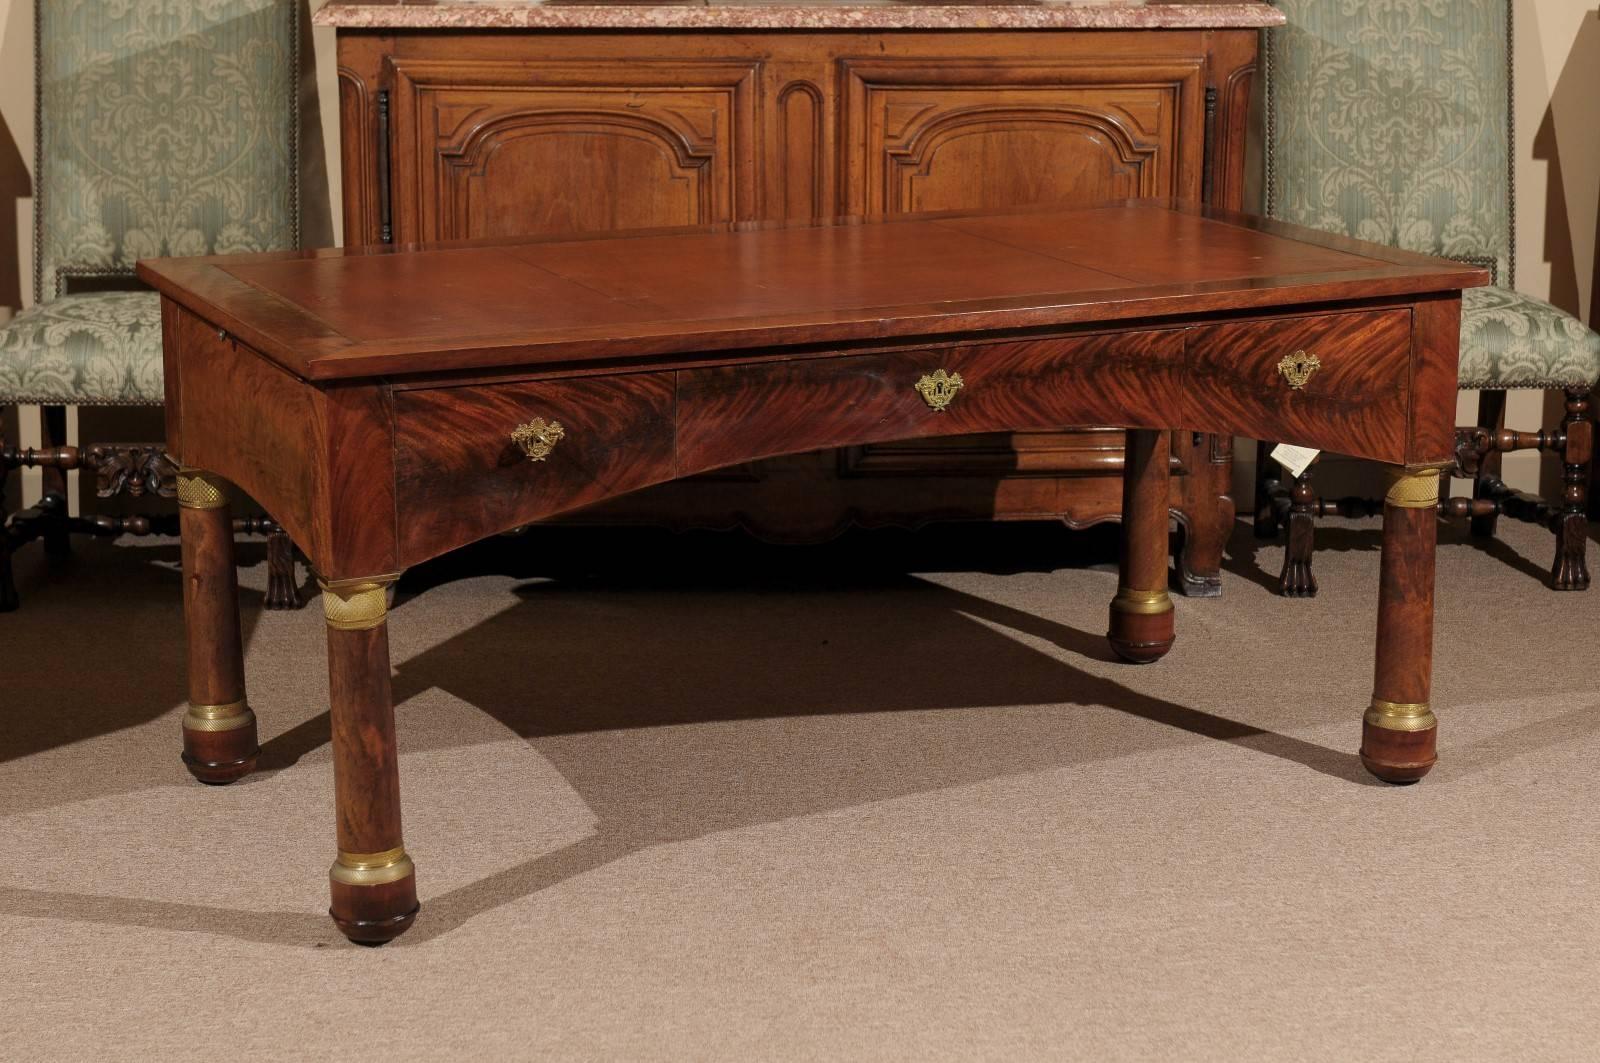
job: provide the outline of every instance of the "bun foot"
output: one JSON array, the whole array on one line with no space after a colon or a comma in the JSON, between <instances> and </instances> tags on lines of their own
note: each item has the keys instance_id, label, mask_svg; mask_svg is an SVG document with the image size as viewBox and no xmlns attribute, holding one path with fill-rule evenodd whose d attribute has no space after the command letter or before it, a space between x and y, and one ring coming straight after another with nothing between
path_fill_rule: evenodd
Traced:
<instances>
[{"instance_id":1,"label":"bun foot","mask_svg":"<svg viewBox=\"0 0 1600 1063\"><path fill-rule=\"evenodd\" d=\"M1377 779L1396 784L1414 783L1427 774L1436 762L1437 721L1426 705L1397 705L1375 699L1373 708L1369 709L1363 722L1363 736L1360 756L1363 764Z\"/></svg>"},{"instance_id":2,"label":"bun foot","mask_svg":"<svg viewBox=\"0 0 1600 1063\"><path fill-rule=\"evenodd\" d=\"M1141 664L1154 662L1164 656L1175 642L1174 611L1165 591L1157 592L1159 601L1152 597L1146 602L1132 603L1125 600L1129 592L1123 591L1113 602L1110 609L1107 639L1113 651L1125 661ZM1164 603L1165 609L1158 612L1131 611L1130 606L1150 608Z\"/></svg>"},{"instance_id":3,"label":"bun foot","mask_svg":"<svg viewBox=\"0 0 1600 1063\"><path fill-rule=\"evenodd\" d=\"M254 713L241 703L228 706L192 707L184 719L182 760L192 775L203 784L220 785L231 783L249 774L255 769L259 753ZM223 714L209 716L201 714L209 711Z\"/></svg>"},{"instance_id":4,"label":"bun foot","mask_svg":"<svg viewBox=\"0 0 1600 1063\"><path fill-rule=\"evenodd\" d=\"M416 893L414 865L402 848L379 854L350 854L341 852L330 873L331 904L329 913L339 930L352 942L368 946L382 945L401 935L412 925L420 908Z\"/></svg>"}]
</instances>

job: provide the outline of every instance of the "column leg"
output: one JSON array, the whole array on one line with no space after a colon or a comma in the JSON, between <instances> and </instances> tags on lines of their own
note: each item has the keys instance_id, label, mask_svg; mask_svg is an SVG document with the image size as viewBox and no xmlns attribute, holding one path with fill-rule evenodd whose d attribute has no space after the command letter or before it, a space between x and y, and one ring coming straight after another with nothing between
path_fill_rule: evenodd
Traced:
<instances>
[{"instance_id":1,"label":"column leg","mask_svg":"<svg viewBox=\"0 0 1600 1063\"><path fill-rule=\"evenodd\" d=\"M1124 478L1118 591L1110 606L1108 640L1115 653L1129 662L1146 663L1157 660L1169 650L1174 640L1174 610L1168 592L1168 510L1170 434L1163 430L1129 429L1126 436L1126 462Z\"/></svg>"},{"instance_id":2,"label":"column leg","mask_svg":"<svg viewBox=\"0 0 1600 1063\"><path fill-rule=\"evenodd\" d=\"M1385 499L1373 702L1364 715L1361 754L1363 764L1378 778L1394 783L1416 782L1430 770L1436 759L1437 720L1430 706L1437 506L1441 468L1391 468L1391 483Z\"/></svg>"},{"instance_id":3,"label":"column leg","mask_svg":"<svg viewBox=\"0 0 1600 1063\"><path fill-rule=\"evenodd\" d=\"M259 751L255 716L246 703L232 525L226 481L199 470L185 469L179 471L177 487L180 510L180 533L188 655L189 707L183 721L183 761L199 781L224 785L253 771Z\"/></svg>"},{"instance_id":4,"label":"column leg","mask_svg":"<svg viewBox=\"0 0 1600 1063\"><path fill-rule=\"evenodd\" d=\"M353 942L378 946L409 929L418 911L414 864L405 851L402 835L395 730L388 649L386 588L397 577L392 576L322 583L328 630L332 739L335 768L338 856L330 871L332 917L339 929Z\"/></svg>"}]
</instances>

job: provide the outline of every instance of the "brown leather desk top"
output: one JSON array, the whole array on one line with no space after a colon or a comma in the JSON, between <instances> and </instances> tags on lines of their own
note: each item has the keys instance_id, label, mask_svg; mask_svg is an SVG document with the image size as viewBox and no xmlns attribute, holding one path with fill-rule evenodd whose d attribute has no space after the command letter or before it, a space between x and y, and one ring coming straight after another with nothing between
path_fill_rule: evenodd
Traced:
<instances>
[{"instance_id":1,"label":"brown leather desk top","mask_svg":"<svg viewBox=\"0 0 1600 1063\"><path fill-rule=\"evenodd\" d=\"M1146 200L1060 211L932 215L798 227L756 225L540 239L147 261L139 264L139 276L175 301L222 327L303 380L330 380L509 367L533 368L801 344L845 344L882 338L1064 326L1422 293L1487 284L1485 270L1188 203Z\"/></svg>"}]
</instances>

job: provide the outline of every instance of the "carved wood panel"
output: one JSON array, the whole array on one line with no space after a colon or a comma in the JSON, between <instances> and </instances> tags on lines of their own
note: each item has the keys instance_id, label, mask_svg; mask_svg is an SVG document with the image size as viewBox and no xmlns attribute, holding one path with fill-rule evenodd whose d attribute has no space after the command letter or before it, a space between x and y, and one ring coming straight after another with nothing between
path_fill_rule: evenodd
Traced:
<instances>
[{"instance_id":1,"label":"carved wood panel","mask_svg":"<svg viewBox=\"0 0 1600 1063\"><path fill-rule=\"evenodd\" d=\"M841 61L841 79L845 86L846 211L874 215L919 211L1010 207L1062 201L1083 202L1134 196L1200 194L1201 148L1189 138L1180 146L1176 133L1183 113L1204 106L1199 64L1116 69L1117 79L1106 83L1107 67L1074 61L986 64L918 57Z\"/></svg>"},{"instance_id":2,"label":"carved wood panel","mask_svg":"<svg viewBox=\"0 0 1600 1063\"><path fill-rule=\"evenodd\" d=\"M748 216L755 207L750 170L738 160L755 124L754 64L738 61L605 63L547 60L536 67L497 61L439 63L412 59L394 62L394 182L396 240L434 240L717 223Z\"/></svg>"}]
</instances>

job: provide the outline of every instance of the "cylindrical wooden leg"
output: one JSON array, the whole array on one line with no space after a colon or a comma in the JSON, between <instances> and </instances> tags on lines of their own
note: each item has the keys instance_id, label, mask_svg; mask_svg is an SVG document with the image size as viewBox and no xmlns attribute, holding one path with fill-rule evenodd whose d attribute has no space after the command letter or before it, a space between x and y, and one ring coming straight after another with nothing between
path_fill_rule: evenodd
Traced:
<instances>
[{"instance_id":1,"label":"cylindrical wooden leg","mask_svg":"<svg viewBox=\"0 0 1600 1063\"><path fill-rule=\"evenodd\" d=\"M230 783L254 770L258 754L256 719L246 702L233 537L226 482L200 470L182 469L177 482L188 651L189 707L183 721L183 761L198 780L212 784Z\"/></svg>"},{"instance_id":2,"label":"cylindrical wooden leg","mask_svg":"<svg viewBox=\"0 0 1600 1063\"><path fill-rule=\"evenodd\" d=\"M395 731L388 650L386 589L395 576L322 583L329 656L332 736L335 773L338 855L331 869L331 915L340 930L354 943L378 945L393 939L410 927L418 911L414 866L403 845Z\"/></svg>"},{"instance_id":3,"label":"cylindrical wooden leg","mask_svg":"<svg viewBox=\"0 0 1600 1063\"><path fill-rule=\"evenodd\" d=\"M1110 606L1108 640L1115 653L1129 662L1146 663L1160 659L1174 642L1174 609L1168 593L1168 508L1170 440L1167 431L1130 428L1126 434L1126 461L1124 474L1119 589Z\"/></svg>"},{"instance_id":4,"label":"cylindrical wooden leg","mask_svg":"<svg viewBox=\"0 0 1600 1063\"><path fill-rule=\"evenodd\" d=\"M1374 689L1373 699L1364 716L1361 761L1376 777L1392 783L1411 783L1423 777L1436 761L1437 720L1430 706L1437 509L1440 468L1391 469L1392 480L1385 499Z\"/></svg>"}]
</instances>

